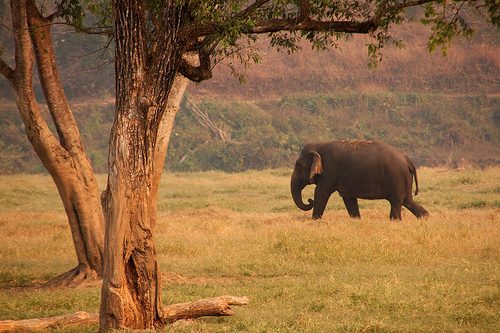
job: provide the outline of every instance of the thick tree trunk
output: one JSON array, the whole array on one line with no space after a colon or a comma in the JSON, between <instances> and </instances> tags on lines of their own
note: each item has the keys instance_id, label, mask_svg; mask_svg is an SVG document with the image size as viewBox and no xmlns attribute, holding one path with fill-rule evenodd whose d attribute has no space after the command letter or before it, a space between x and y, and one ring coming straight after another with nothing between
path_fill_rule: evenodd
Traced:
<instances>
[{"instance_id":1,"label":"thick tree trunk","mask_svg":"<svg viewBox=\"0 0 500 333\"><path fill-rule=\"evenodd\" d=\"M168 2L161 14L170 17L168 23L149 46L145 34L144 10L141 0L114 1L116 51L115 56L115 73L117 81L116 115L111 134L108 167L108 183L103 202L106 220L103 283L101 295L100 331L121 328L143 329L160 328L164 325L162 317L160 273L158 268L154 243L154 229L156 222L156 199L159 177L157 154L158 136L162 119L168 109L167 99L182 55L176 35L179 14L176 2ZM168 115L163 125L169 135L174 117Z\"/></svg>"},{"instance_id":2,"label":"thick tree trunk","mask_svg":"<svg viewBox=\"0 0 500 333\"><path fill-rule=\"evenodd\" d=\"M154 232L152 226L155 224L151 199L152 173L151 168L140 161L136 163L131 160L138 155L132 153L136 142L130 138L130 131L134 131L136 126L128 127L120 123L114 127L115 139L110 148L116 151L116 162L110 170L106 195L106 213L105 262L103 283L101 297L100 321L102 331L106 331L110 328L152 328L162 326L161 314L160 275L158 269L154 244ZM130 157L126 156L131 153Z\"/></svg>"},{"instance_id":3,"label":"thick tree trunk","mask_svg":"<svg viewBox=\"0 0 500 333\"><path fill-rule=\"evenodd\" d=\"M15 43L15 69L8 68L5 63L2 72L8 79L15 95L18 108L25 127L26 133L34 149L56 184L68 218L78 260L77 267L49 282L49 286L54 287L60 285L73 285L102 274L103 243L103 216L96 179L82 144L77 126L67 101L58 76L49 23L40 13L33 0L11 2L11 9ZM52 133L42 115L32 89L33 51L33 42L41 82L47 101L48 107L59 135L59 140Z\"/></svg>"},{"instance_id":4,"label":"thick tree trunk","mask_svg":"<svg viewBox=\"0 0 500 333\"><path fill-rule=\"evenodd\" d=\"M90 190L86 184L82 184L83 178L89 170L84 168L68 167L68 165L58 165L55 167L51 166L56 171L50 173L56 184L66 212L75 248L78 261L78 265L73 269L56 277L45 284L46 287L71 286L77 286L89 280L95 280L102 276L104 235L103 218L100 202L98 198L97 186L95 183L95 188ZM69 160L70 165L74 164Z\"/></svg>"}]
</instances>

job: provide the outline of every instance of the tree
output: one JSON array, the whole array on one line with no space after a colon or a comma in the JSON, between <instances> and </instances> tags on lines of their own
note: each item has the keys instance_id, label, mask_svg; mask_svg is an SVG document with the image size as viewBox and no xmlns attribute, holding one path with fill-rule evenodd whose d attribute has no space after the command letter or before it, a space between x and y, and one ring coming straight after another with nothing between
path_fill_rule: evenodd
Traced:
<instances>
[{"instance_id":1,"label":"tree","mask_svg":"<svg viewBox=\"0 0 500 333\"><path fill-rule=\"evenodd\" d=\"M40 159L54 180L66 212L78 260L78 266L46 283L47 287L66 286L74 286L102 277L102 268L104 237L104 217L95 175L85 150L73 115L59 78L52 40L51 25L71 10L62 3L49 15L44 16L34 1L11 1L10 16L12 23L11 34L14 44L14 69L3 58L0 47L0 72L8 81L16 98L17 105L25 127L27 136ZM164 162L172 125L188 82L183 76L177 74L168 103L168 115L160 125L156 158L158 184ZM53 134L43 116L33 90L33 69L35 59L48 109L57 131L58 137ZM0 17L9 18L6 2L0 2ZM4 38L8 31L0 25L0 32Z\"/></svg>"},{"instance_id":2,"label":"tree","mask_svg":"<svg viewBox=\"0 0 500 333\"><path fill-rule=\"evenodd\" d=\"M98 23L112 22L115 45L116 103L115 119L110 137L110 150L107 187L101 198L106 223L100 321L102 331L117 328L161 328L166 321L161 302L161 281L155 253L154 232L156 221L156 199L166 148L177 109L175 100L182 95L187 79L198 82L210 78L213 65L223 58L233 57L243 62L259 61L258 52L251 48L258 34L269 34L271 46L294 52L298 50L298 42L302 37L319 49L335 46L337 41L356 33L372 35L374 41L367 46L372 63L376 63L381 48L389 42L400 43L390 37L390 25L404 22L406 8L424 5L424 22L433 28L428 48L445 47L456 34L470 34L471 28L461 14L466 7L481 13L494 24L500 25L500 9L496 1L406 0L338 1L303 0L257 1L237 0L228 1L212 0L114 0L111 13L106 2L87 0L57 0L55 13L43 17L33 0L11 1L11 8L16 46L15 69L11 68L5 61L0 61L0 71L10 82L16 95L19 110L26 120L27 134L63 194L72 173L66 168L58 174L52 160L78 164L71 159L75 151L71 149L78 138L67 136L66 131L74 131L71 122L60 122L62 118L68 119L68 107L58 105L66 103L59 84L49 84L56 82L54 58L43 59L52 53L51 44L44 44L51 31L40 32L54 19L59 18L82 29L82 13L87 9L101 15ZM59 141L49 131L40 114L31 89L33 55L31 43L35 46L35 53L45 94L59 135ZM68 217L76 205L67 205Z\"/></svg>"},{"instance_id":3,"label":"tree","mask_svg":"<svg viewBox=\"0 0 500 333\"><path fill-rule=\"evenodd\" d=\"M300 37L308 40L319 49L334 45L338 39L357 33L373 35L374 42L368 46L369 55L376 60L382 47L391 41L389 30L391 24L404 21L404 8L425 5L425 23L431 24L434 30L428 47L445 46L456 34L469 34L470 27L460 14L468 3L475 10L486 13L494 24L499 24L499 5L494 1L475 2L459 1L393 1L323 1L293 0L271 1L164 1L114 0L113 5L114 30L115 34L116 116L111 134L108 179L104 203L106 221L104 273L101 299L100 322L102 332L114 328L161 328L164 324L161 300L161 284L154 243L154 229L156 222L156 200L158 173L156 158L160 125L165 117L170 119L168 106L169 94L177 73L197 82L210 78L213 63L222 57L234 56L244 61L260 59L254 51L244 52L246 46L251 45L257 34L270 34L271 45L295 51ZM185 59L186 52L195 52L199 63L194 65Z\"/></svg>"},{"instance_id":4,"label":"tree","mask_svg":"<svg viewBox=\"0 0 500 333\"><path fill-rule=\"evenodd\" d=\"M73 285L102 276L104 218L100 203L100 197L95 176L83 146L76 123L59 79L51 36L50 23L56 17L56 13L46 17L42 15L34 1L12 1L10 5L12 24L11 32L15 47L14 65L13 69L5 60L0 59L0 72L8 81L16 98L16 103L25 127L26 133L35 151L55 182L67 216L78 260L78 266L48 282L48 286ZM33 90L33 68L35 58L49 112L57 131L57 137L53 134L43 116Z\"/></svg>"}]
</instances>

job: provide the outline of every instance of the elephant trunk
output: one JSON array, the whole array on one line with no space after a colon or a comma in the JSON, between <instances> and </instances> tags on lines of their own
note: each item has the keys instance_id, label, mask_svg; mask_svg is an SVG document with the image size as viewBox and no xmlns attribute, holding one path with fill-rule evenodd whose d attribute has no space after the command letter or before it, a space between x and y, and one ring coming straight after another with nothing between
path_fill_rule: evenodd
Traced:
<instances>
[{"instance_id":1,"label":"elephant trunk","mask_svg":"<svg viewBox=\"0 0 500 333\"><path fill-rule=\"evenodd\" d=\"M293 199L297 207L302 210L307 211L311 210L313 207L313 200L308 198L309 204L305 204L302 199L302 190L305 186L300 183L295 176L292 176L291 185L291 191Z\"/></svg>"}]
</instances>

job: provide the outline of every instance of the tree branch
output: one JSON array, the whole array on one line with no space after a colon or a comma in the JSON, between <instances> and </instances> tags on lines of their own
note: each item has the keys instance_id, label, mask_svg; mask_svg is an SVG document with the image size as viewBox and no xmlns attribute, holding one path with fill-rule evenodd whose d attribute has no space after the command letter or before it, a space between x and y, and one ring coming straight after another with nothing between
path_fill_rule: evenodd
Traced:
<instances>
[{"instance_id":1,"label":"tree branch","mask_svg":"<svg viewBox=\"0 0 500 333\"><path fill-rule=\"evenodd\" d=\"M373 21L379 24L381 18L386 14L391 11L396 12L406 8L419 6L428 3L436 1L434 0L413 0L403 1L397 4L389 6L385 6L389 3L389 0L385 0L380 3L377 7L376 13L373 19Z\"/></svg>"},{"instance_id":2,"label":"tree branch","mask_svg":"<svg viewBox=\"0 0 500 333\"><path fill-rule=\"evenodd\" d=\"M55 125L60 139L60 143L63 148L67 150L83 150L78 128L74 119L61 82L58 74L50 27L48 20L43 16L36 4L35 0L26 0L27 17L31 40L34 47L38 70L41 83L50 113Z\"/></svg>"},{"instance_id":3,"label":"tree branch","mask_svg":"<svg viewBox=\"0 0 500 333\"><path fill-rule=\"evenodd\" d=\"M376 28L372 20L362 21L364 22L342 21L329 21L307 20L299 23L296 19L271 19L258 22L255 26L254 26L241 32L248 34L258 34L269 33L287 30L296 31L302 30L309 31L330 31L350 33L368 33ZM215 23L210 23L202 25L188 27L183 31L183 35L188 39L207 36L217 33L221 28L219 24Z\"/></svg>"},{"instance_id":4,"label":"tree branch","mask_svg":"<svg viewBox=\"0 0 500 333\"><path fill-rule=\"evenodd\" d=\"M210 79L212 76L212 70L210 58L211 51L207 46L203 45L198 48L199 65L197 66L191 63L184 58L183 57L181 61L179 67L179 72L184 76L190 80L196 82L200 82L204 80Z\"/></svg>"},{"instance_id":5,"label":"tree branch","mask_svg":"<svg viewBox=\"0 0 500 333\"><path fill-rule=\"evenodd\" d=\"M4 60L0 59L0 72L12 85L14 78L14 71Z\"/></svg>"},{"instance_id":6,"label":"tree branch","mask_svg":"<svg viewBox=\"0 0 500 333\"><path fill-rule=\"evenodd\" d=\"M432 2L435 2L435 0L413 0L411 1L404 1L397 5L400 9L405 8L417 6Z\"/></svg>"},{"instance_id":7,"label":"tree branch","mask_svg":"<svg viewBox=\"0 0 500 333\"><path fill-rule=\"evenodd\" d=\"M237 14L236 13L235 18L240 18L249 16L251 14L269 2L269 0L258 0Z\"/></svg>"},{"instance_id":8,"label":"tree branch","mask_svg":"<svg viewBox=\"0 0 500 333\"><path fill-rule=\"evenodd\" d=\"M310 11L310 4L308 0L301 0L299 5L298 20L300 21L304 21L308 19L309 19Z\"/></svg>"},{"instance_id":9,"label":"tree branch","mask_svg":"<svg viewBox=\"0 0 500 333\"><path fill-rule=\"evenodd\" d=\"M51 24L55 24L66 25L75 28L76 32L81 32L90 35L103 35L112 38L114 37L114 32L113 27L109 26L101 26L89 27L81 25L79 25L75 23L67 21L63 22L55 22Z\"/></svg>"},{"instance_id":10,"label":"tree branch","mask_svg":"<svg viewBox=\"0 0 500 333\"><path fill-rule=\"evenodd\" d=\"M58 5L58 7L56 11L55 11L51 14L44 18L47 20L51 22L52 21L56 18L60 16L61 15L61 11L60 8L64 7L68 1L69 0L62 0Z\"/></svg>"},{"instance_id":11,"label":"tree branch","mask_svg":"<svg viewBox=\"0 0 500 333\"><path fill-rule=\"evenodd\" d=\"M373 17L362 21L358 21L316 20L310 19L310 3L306 0L302 0L299 5L296 18L280 19L270 19L257 21L253 27L246 28L242 33L249 34L256 34L271 33L281 31L328 31L344 33L356 33L365 34L377 29L383 16L392 11L398 11L404 8L419 6L434 1L432 0L410 0L401 2L388 6L389 1L383 1L379 4ZM186 41L215 34L223 30L226 23L216 22L210 22L205 24L188 26L183 29L182 34ZM255 9L263 6L268 1L257 1L236 15L234 19L248 18Z\"/></svg>"}]
</instances>

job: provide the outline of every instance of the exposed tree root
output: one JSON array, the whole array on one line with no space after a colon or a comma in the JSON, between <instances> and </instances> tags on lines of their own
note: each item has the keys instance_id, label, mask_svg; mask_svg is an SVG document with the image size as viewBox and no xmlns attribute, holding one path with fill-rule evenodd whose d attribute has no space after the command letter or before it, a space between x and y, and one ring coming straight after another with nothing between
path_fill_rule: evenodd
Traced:
<instances>
[{"instance_id":1,"label":"exposed tree root","mask_svg":"<svg viewBox=\"0 0 500 333\"><path fill-rule=\"evenodd\" d=\"M246 305L249 301L247 297L227 296L218 297L203 299L191 302L181 303L171 305L163 307L163 317L164 321L171 324L179 320L193 319L205 316L229 316L234 315L234 311L230 307L230 305ZM16 332L37 331L70 325L93 324L99 322L99 317L98 313L77 312L76 313L52 317L22 320L8 320L0 321L0 332Z\"/></svg>"},{"instance_id":2,"label":"exposed tree root","mask_svg":"<svg viewBox=\"0 0 500 333\"><path fill-rule=\"evenodd\" d=\"M53 278L42 285L41 288L47 288L70 287L79 287L94 286L101 282L101 280L96 271L92 270L88 267L80 265L73 269L60 275Z\"/></svg>"}]
</instances>

